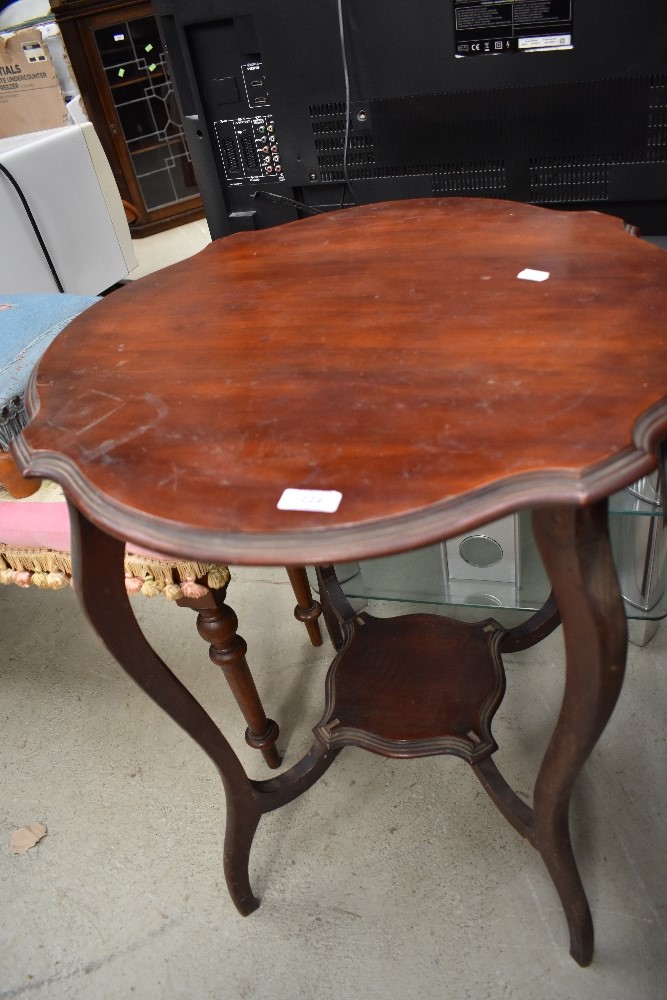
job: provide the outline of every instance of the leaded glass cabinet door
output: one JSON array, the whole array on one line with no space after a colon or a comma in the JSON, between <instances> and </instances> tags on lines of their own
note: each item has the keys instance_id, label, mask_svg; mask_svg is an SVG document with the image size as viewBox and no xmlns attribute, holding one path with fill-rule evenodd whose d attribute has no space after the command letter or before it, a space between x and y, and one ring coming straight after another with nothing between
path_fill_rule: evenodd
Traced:
<instances>
[{"instance_id":1,"label":"leaded glass cabinet door","mask_svg":"<svg viewBox=\"0 0 667 1000\"><path fill-rule=\"evenodd\" d=\"M164 53L153 17L144 17L118 22L95 30L94 35L111 94L119 125L129 153L131 163L146 209L152 211L172 205L197 195L197 188L172 85L169 77Z\"/></svg>"},{"instance_id":2,"label":"leaded glass cabinet door","mask_svg":"<svg viewBox=\"0 0 667 1000\"><path fill-rule=\"evenodd\" d=\"M123 199L136 220L132 230L138 235L144 235L204 216L163 47L150 3L92 2L88 0L53 0L52 5L89 116L107 153Z\"/></svg>"}]
</instances>

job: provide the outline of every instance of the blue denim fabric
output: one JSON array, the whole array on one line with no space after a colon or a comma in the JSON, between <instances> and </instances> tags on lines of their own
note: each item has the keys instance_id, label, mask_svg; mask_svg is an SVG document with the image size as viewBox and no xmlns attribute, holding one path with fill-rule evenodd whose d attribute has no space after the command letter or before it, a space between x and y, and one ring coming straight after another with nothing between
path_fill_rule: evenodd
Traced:
<instances>
[{"instance_id":1,"label":"blue denim fabric","mask_svg":"<svg viewBox=\"0 0 667 1000\"><path fill-rule=\"evenodd\" d=\"M32 370L46 349L70 320L97 301L97 297L62 294L41 294L5 295L0 294L0 448L6 450L10 441L26 423L23 396Z\"/></svg>"}]
</instances>

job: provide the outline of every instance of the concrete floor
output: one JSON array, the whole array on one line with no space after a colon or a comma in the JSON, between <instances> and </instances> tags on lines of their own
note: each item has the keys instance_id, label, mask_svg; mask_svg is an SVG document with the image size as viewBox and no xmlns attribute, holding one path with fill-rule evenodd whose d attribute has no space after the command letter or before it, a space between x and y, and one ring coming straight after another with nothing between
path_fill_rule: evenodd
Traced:
<instances>
[{"instance_id":1,"label":"concrete floor","mask_svg":"<svg viewBox=\"0 0 667 1000\"><path fill-rule=\"evenodd\" d=\"M150 236L133 240L133 248L139 265L127 276L132 280L136 280L160 268L189 257L211 242L207 221L203 219Z\"/></svg>"},{"instance_id":2,"label":"concrete floor","mask_svg":"<svg viewBox=\"0 0 667 1000\"><path fill-rule=\"evenodd\" d=\"M262 820L251 856L251 878L263 904L250 918L239 917L226 894L220 854L225 818L222 788L210 760L126 678L82 618L73 593L0 588L0 828L0 997L168 1000L309 1000L323 994L351 1000L508 1000L662 1000L667 994L665 759L667 626L646 647L631 646L628 674L618 707L578 781L572 808L573 837L597 932L594 965L583 971L568 956L565 924L556 895L538 856L503 820L465 764L452 758L394 762L348 748L323 779L300 800ZM250 646L249 659L268 710L281 724L286 767L296 762L308 747L323 706L323 680L331 653L329 644L315 651L292 616L293 598L283 570L234 569L230 597ZM559 631L536 648L506 659L509 690L494 724L500 768L526 798L557 713L562 685L562 643ZM159 599L136 598L133 605L148 637L221 725L253 776L269 775L258 754L245 747L241 717L195 628L195 615ZM141 274L192 253L209 241L205 223L196 224L136 242ZM11 831L36 820L48 826L48 835L22 858L8 852Z\"/></svg>"},{"instance_id":3,"label":"concrete floor","mask_svg":"<svg viewBox=\"0 0 667 1000\"><path fill-rule=\"evenodd\" d=\"M324 993L344 998L437 998L663 1000L666 980L665 762L667 629L662 628L646 648L631 647L626 685L611 722L578 781L571 814L574 841L595 921L597 940L594 965L583 971L568 956L565 923L553 888L538 856L504 821L463 762L450 758L395 762L348 748L323 779L300 800L262 820L251 858L251 877L263 905L247 919L238 916L226 893L220 860L225 811L221 785L209 759L126 678L82 618L73 593L0 588L0 767L2 772L0 878L0 998L197 998L201 1000L309 1000ZM235 569L229 596L250 646L249 658L267 708L281 723L286 766L294 763L307 748L322 707L322 683L331 647L314 650L292 615L293 598L283 570ZM559 631L536 648L506 659L508 692L493 728L501 748L495 759L518 790L527 795L558 708L562 681ZM139 596L133 606L148 637L220 724L254 777L268 775L258 755L244 746L242 721L217 668L210 664L192 612ZM6 845L12 830L36 820L45 823L49 834L25 856L12 855Z\"/></svg>"}]
</instances>

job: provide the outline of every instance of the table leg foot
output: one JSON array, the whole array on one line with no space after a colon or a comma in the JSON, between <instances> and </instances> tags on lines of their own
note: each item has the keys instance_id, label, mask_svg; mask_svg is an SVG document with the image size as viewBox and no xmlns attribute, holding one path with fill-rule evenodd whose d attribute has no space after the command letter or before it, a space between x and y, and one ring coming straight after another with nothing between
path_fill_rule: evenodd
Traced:
<instances>
[{"instance_id":1,"label":"table leg foot","mask_svg":"<svg viewBox=\"0 0 667 1000\"><path fill-rule=\"evenodd\" d=\"M246 807L237 808L233 800L228 797L224 849L224 870L226 883L231 898L241 916L247 916L259 907L260 901L253 893L249 878L249 859L253 840L261 815L260 810L251 810Z\"/></svg>"},{"instance_id":2,"label":"table leg foot","mask_svg":"<svg viewBox=\"0 0 667 1000\"><path fill-rule=\"evenodd\" d=\"M537 810L536 844L560 898L568 926L570 942L570 955L581 966L588 966L593 959L594 933L592 917L578 870L570 839L568 819L568 803L564 802L556 813L547 816L543 810Z\"/></svg>"},{"instance_id":3,"label":"table leg foot","mask_svg":"<svg viewBox=\"0 0 667 1000\"><path fill-rule=\"evenodd\" d=\"M556 820L545 824L544 811L541 818L539 842L536 834L535 813L512 789L489 756L472 765L477 776L499 810L518 832L539 850L559 894L569 927L570 937L570 953L578 964L584 966L590 964L593 954L593 926L590 911L579 876L569 837L567 805L560 810Z\"/></svg>"},{"instance_id":4,"label":"table leg foot","mask_svg":"<svg viewBox=\"0 0 667 1000\"><path fill-rule=\"evenodd\" d=\"M582 966L591 962L593 950L593 924L573 852L569 829L569 805L574 781L609 719L621 689L627 648L627 624L609 543L606 501L586 508L552 507L533 511L533 522L536 540L551 582L562 620L566 654L566 680L561 711L537 777L533 799L534 824L532 842L540 852L561 899L569 927L572 957Z\"/></svg>"}]
</instances>

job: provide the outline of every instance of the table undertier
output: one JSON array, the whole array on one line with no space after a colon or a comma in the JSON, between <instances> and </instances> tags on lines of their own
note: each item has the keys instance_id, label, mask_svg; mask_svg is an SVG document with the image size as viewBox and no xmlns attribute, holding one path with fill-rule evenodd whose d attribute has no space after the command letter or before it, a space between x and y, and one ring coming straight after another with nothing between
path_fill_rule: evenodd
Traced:
<instances>
[{"instance_id":1,"label":"table undertier","mask_svg":"<svg viewBox=\"0 0 667 1000\"><path fill-rule=\"evenodd\" d=\"M506 631L493 620L470 624L435 615L415 614L383 619L361 614L348 624L349 633L327 676L325 713L314 731L319 741L329 750L354 745L388 757L415 757L449 753L473 763L498 749L491 733L491 720L504 694L505 682L499 646Z\"/></svg>"}]
</instances>

